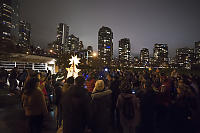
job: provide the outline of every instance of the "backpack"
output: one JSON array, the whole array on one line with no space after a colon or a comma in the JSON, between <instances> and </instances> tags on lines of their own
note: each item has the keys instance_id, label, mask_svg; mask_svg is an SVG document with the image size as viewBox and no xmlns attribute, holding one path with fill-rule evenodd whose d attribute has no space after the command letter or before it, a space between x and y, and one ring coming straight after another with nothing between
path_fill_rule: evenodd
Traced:
<instances>
[{"instance_id":1,"label":"backpack","mask_svg":"<svg viewBox=\"0 0 200 133\"><path fill-rule=\"evenodd\" d=\"M122 113L124 117L128 120L130 120L134 118L135 117L135 113L134 106L132 101L132 97L123 97L122 95L123 99L122 112Z\"/></svg>"}]
</instances>

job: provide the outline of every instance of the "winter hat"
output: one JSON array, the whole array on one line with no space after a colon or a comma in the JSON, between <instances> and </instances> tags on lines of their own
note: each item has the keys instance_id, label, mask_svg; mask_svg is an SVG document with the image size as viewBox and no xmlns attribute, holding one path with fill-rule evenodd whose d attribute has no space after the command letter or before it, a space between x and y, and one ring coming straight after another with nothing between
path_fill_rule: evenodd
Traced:
<instances>
[{"instance_id":1,"label":"winter hat","mask_svg":"<svg viewBox=\"0 0 200 133\"><path fill-rule=\"evenodd\" d=\"M104 88L104 81L102 80L97 80L95 84L95 87L93 91L94 92L102 91Z\"/></svg>"}]
</instances>

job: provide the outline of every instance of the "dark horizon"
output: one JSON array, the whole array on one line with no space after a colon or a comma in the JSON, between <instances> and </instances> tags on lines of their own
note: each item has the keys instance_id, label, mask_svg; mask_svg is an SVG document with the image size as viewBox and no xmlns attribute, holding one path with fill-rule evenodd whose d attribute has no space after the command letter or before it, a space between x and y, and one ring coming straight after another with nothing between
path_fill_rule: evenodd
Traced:
<instances>
[{"instance_id":1,"label":"dark horizon","mask_svg":"<svg viewBox=\"0 0 200 133\"><path fill-rule=\"evenodd\" d=\"M69 1L61 0L60 1L54 0L50 1L46 0L28 0L24 0L21 5L22 9L22 17L32 24L32 38L42 46L46 48L48 43L54 41L56 38L56 29L58 23L64 23L70 26L70 34L74 34L82 40L85 47L91 45L97 52L98 35L98 31L102 26L106 26L112 29L114 36L113 42L114 44L114 55L117 56L118 50L119 40L123 38L130 38L131 44L132 54L137 56L142 48L148 48L152 54L154 43L164 43L168 44L169 50L169 56L175 55L175 48L187 47L194 48L194 41L200 41L200 18L199 9L200 1L198 0L148 0L149 1L141 0L100 0L102 1L86 0L82 1L78 0L67 0Z\"/></svg>"}]
</instances>

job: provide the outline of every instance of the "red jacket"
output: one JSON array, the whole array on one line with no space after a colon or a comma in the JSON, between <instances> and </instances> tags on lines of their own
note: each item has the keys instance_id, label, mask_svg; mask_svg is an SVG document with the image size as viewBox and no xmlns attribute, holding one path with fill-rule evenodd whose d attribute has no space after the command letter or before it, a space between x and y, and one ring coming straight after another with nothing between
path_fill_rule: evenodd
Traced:
<instances>
[{"instance_id":1,"label":"red jacket","mask_svg":"<svg viewBox=\"0 0 200 133\"><path fill-rule=\"evenodd\" d=\"M86 85L89 93L90 91L92 93L95 86L95 81L96 83L95 79L90 79L92 80L86 81Z\"/></svg>"}]
</instances>

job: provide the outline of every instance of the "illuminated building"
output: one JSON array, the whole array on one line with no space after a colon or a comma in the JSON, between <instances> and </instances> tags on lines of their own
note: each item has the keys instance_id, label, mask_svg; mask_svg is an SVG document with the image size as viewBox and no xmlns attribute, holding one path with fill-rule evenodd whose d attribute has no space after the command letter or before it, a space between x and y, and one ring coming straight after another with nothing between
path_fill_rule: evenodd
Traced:
<instances>
[{"instance_id":1,"label":"illuminated building","mask_svg":"<svg viewBox=\"0 0 200 133\"><path fill-rule=\"evenodd\" d=\"M134 67L139 67L140 62L139 57L135 57L133 58L133 62L134 66L133 64Z\"/></svg>"},{"instance_id":2,"label":"illuminated building","mask_svg":"<svg viewBox=\"0 0 200 133\"><path fill-rule=\"evenodd\" d=\"M30 44L31 36L31 27L30 23L28 23L24 21L20 21L19 26L19 39L18 46L22 48L29 48Z\"/></svg>"},{"instance_id":3,"label":"illuminated building","mask_svg":"<svg viewBox=\"0 0 200 133\"><path fill-rule=\"evenodd\" d=\"M176 58L177 57L170 57L169 60L169 64L170 68L176 68L177 67Z\"/></svg>"},{"instance_id":4,"label":"illuminated building","mask_svg":"<svg viewBox=\"0 0 200 133\"><path fill-rule=\"evenodd\" d=\"M154 57L150 57L149 60L150 67L151 66L153 66L154 62Z\"/></svg>"},{"instance_id":5,"label":"illuminated building","mask_svg":"<svg viewBox=\"0 0 200 133\"><path fill-rule=\"evenodd\" d=\"M59 23L57 29L57 37L56 35L57 40L57 44L58 46L57 45L59 52L60 50L60 54L66 52L68 49L67 45L67 41L69 33L69 28L66 24L62 23Z\"/></svg>"},{"instance_id":6,"label":"illuminated building","mask_svg":"<svg viewBox=\"0 0 200 133\"><path fill-rule=\"evenodd\" d=\"M195 58L194 49L188 48L180 48L176 50L176 61L179 67L181 67L190 68L191 67L191 63L192 65L195 61Z\"/></svg>"},{"instance_id":7,"label":"illuminated building","mask_svg":"<svg viewBox=\"0 0 200 133\"><path fill-rule=\"evenodd\" d=\"M89 63L93 62L92 61L93 53L93 47L92 46L88 46L87 49L88 54L87 52L87 54Z\"/></svg>"},{"instance_id":8,"label":"illuminated building","mask_svg":"<svg viewBox=\"0 0 200 133\"><path fill-rule=\"evenodd\" d=\"M154 60L154 65L159 67L161 67L159 66L164 67L168 65L168 45L166 44L155 44L154 47L154 54L153 52Z\"/></svg>"},{"instance_id":9,"label":"illuminated building","mask_svg":"<svg viewBox=\"0 0 200 133\"><path fill-rule=\"evenodd\" d=\"M149 56L149 50L147 48L143 48L140 52L140 62L142 65L143 66L149 66L149 59L150 61Z\"/></svg>"},{"instance_id":10,"label":"illuminated building","mask_svg":"<svg viewBox=\"0 0 200 133\"><path fill-rule=\"evenodd\" d=\"M93 47L92 46L88 46L87 48L88 54L88 58L92 58L93 54L92 56L93 52Z\"/></svg>"},{"instance_id":11,"label":"illuminated building","mask_svg":"<svg viewBox=\"0 0 200 133\"><path fill-rule=\"evenodd\" d=\"M68 41L68 50L71 52L77 52L79 48L79 45L80 41L79 43L79 38L72 34L70 36L69 34Z\"/></svg>"},{"instance_id":12,"label":"illuminated building","mask_svg":"<svg viewBox=\"0 0 200 133\"><path fill-rule=\"evenodd\" d=\"M104 65L109 66L111 65L111 63L113 55L113 33L111 29L107 27L104 27L104 26L100 28L98 34L98 53L99 59L101 59L104 64Z\"/></svg>"},{"instance_id":13,"label":"illuminated building","mask_svg":"<svg viewBox=\"0 0 200 133\"><path fill-rule=\"evenodd\" d=\"M93 47L92 46L88 46L87 48L89 56L92 56L93 51Z\"/></svg>"},{"instance_id":14,"label":"illuminated building","mask_svg":"<svg viewBox=\"0 0 200 133\"><path fill-rule=\"evenodd\" d=\"M3 0L0 6L0 35L1 39L10 40L11 40L11 32L13 27L12 22L12 16L14 12L14 9L12 7L12 3L13 2L9 1L4 0L4 2Z\"/></svg>"},{"instance_id":15,"label":"illuminated building","mask_svg":"<svg viewBox=\"0 0 200 133\"><path fill-rule=\"evenodd\" d=\"M120 64L121 66L125 65L129 65L131 58L131 54L130 49L131 51L130 44L130 39L126 38L122 39L119 41L119 58Z\"/></svg>"},{"instance_id":16,"label":"illuminated building","mask_svg":"<svg viewBox=\"0 0 200 133\"><path fill-rule=\"evenodd\" d=\"M18 34L19 26L18 28L19 22L19 0L1 0L0 7L0 39L7 40L12 40L16 42L18 41Z\"/></svg>"},{"instance_id":17,"label":"illuminated building","mask_svg":"<svg viewBox=\"0 0 200 133\"><path fill-rule=\"evenodd\" d=\"M83 41L79 41L78 50L79 51L83 50L84 48Z\"/></svg>"},{"instance_id":18,"label":"illuminated building","mask_svg":"<svg viewBox=\"0 0 200 133\"><path fill-rule=\"evenodd\" d=\"M12 17L12 23L13 27L12 32L13 37L11 38L16 42L18 42L19 38L19 30L20 16L20 6L22 2L22 0L11 0L12 2L12 6L14 10Z\"/></svg>"},{"instance_id":19,"label":"illuminated building","mask_svg":"<svg viewBox=\"0 0 200 133\"><path fill-rule=\"evenodd\" d=\"M199 42L195 42L195 49L196 63L199 64L200 64L200 40Z\"/></svg>"}]
</instances>

